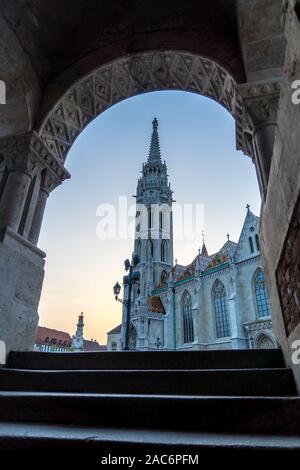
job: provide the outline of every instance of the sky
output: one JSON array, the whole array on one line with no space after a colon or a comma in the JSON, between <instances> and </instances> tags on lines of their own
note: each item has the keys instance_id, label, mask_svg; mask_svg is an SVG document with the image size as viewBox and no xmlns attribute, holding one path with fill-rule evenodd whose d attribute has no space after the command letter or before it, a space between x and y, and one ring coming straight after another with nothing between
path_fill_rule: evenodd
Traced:
<instances>
[{"instance_id":1,"label":"sky","mask_svg":"<svg viewBox=\"0 0 300 470\"><path fill-rule=\"evenodd\" d=\"M114 300L112 287L117 280L121 283L124 272L123 263L126 258L130 258L133 250L132 229L129 236L117 225L113 239L101 238L100 228L108 204L115 210L117 215L124 218L124 201L134 211L136 185L143 163L147 160L152 129L152 119L157 116L162 159L167 163L169 178L177 206L191 203L195 216L192 230L181 233L181 219L174 217L174 256L180 264L187 265L193 260L202 244L202 229L205 235L205 241L209 254L218 251L226 241L229 232L230 239L237 242L246 214L246 205L250 204L252 211L258 216L260 209L260 197L254 166L251 160L235 149L235 123L231 115L220 105L205 97L187 92L161 91L130 98L111 107L86 127L70 149L65 166L72 177L50 193L38 246L47 253L44 284L39 309L40 325L58 329L75 334L78 315L83 311L85 316L84 339L96 339L102 344L106 344L106 333L121 322L121 304ZM198 204L200 212L195 209Z\"/></svg>"}]
</instances>

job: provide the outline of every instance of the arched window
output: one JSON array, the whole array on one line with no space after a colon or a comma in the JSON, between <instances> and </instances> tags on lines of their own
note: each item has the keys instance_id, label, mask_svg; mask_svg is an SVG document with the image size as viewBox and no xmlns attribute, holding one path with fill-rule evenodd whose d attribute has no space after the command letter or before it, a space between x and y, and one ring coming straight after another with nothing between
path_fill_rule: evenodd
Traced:
<instances>
[{"instance_id":1,"label":"arched window","mask_svg":"<svg viewBox=\"0 0 300 470\"><path fill-rule=\"evenodd\" d=\"M212 294L215 314L216 332L217 338L229 337L231 334L230 324L228 310L228 306L225 288L221 281L217 280L214 284Z\"/></svg>"},{"instance_id":2,"label":"arched window","mask_svg":"<svg viewBox=\"0 0 300 470\"><path fill-rule=\"evenodd\" d=\"M161 274L161 283L164 284L167 282L168 275L166 271L164 269Z\"/></svg>"},{"instance_id":3,"label":"arched window","mask_svg":"<svg viewBox=\"0 0 300 470\"><path fill-rule=\"evenodd\" d=\"M255 274L254 281L254 290L258 316L259 318L263 317L270 316L270 312L269 307L267 295L265 283L265 277L263 272L260 268Z\"/></svg>"},{"instance_id":4,"label":"arched window","mask_svg":"<svg viewBox=\"0 0 300 470\"><path fill-rule=\"evenodd\" d=\"M160 211L159 217L159 221L160 229L163 229L164 227L164 215L163 211Z\"/></svg>"},{"instance_id":5,"label":"arched window","mask_svg":"<svg viewBox=\"0 0 300 470\"><path fill-rule=\"evenodd\" d=\"M253 241L252 237L249 237L249 243L250 253L252 254L254 252L254 248Z\"/></svg>"},{"instance_id":6,"label":"arched window","mask_svg":"<svg viewBox=\"0 0 300 470\"><path fill-rule=\"evenodd\" d=\"M256 247L257 251L260 251L260 246L259 237L257 233L255 236Z\"/></svg>"},{"instance_id":7,"label":"arched window","mask_svg":"<svg viewBox=\"0 0 300 470\"><path fill-rule=\"evenodd\" d=\"M114 340L111 344L111 349L112 351L116 351L117 349L117 342L115 341Z\"/></svg>"},{"instance_id":8,"label":"arched window","mask_svg":"<svg viewBox=\"0 0 300 470\"><path fill-rule=\"evenodd\" d=\"M154 254L154 247L153 242L150 238L148 241L147 250L147 257L148 259L152 259Z\"/></svg>"},{"instance_id":9,"label":"arched window","mask_svg":"<svg viewBox=\"0 0 300 470\"><path fill-rule=\"evenodd\" d=\"M181 306L182 308L183 333L183 337L184 343L190 343L194 341L193 315L192 314L192 302L191 295L187 292L189 291L185 291L182 296Z\"/></svg>"},{"instance_id":10,"label":"arched window","mask_svg":"<svg viewBox=\"0 0 300 470\"><path fill-rule=\"evenodd\" d=\"M137 332L135 327L133 326L135 325L131 325L130 328L129 346L129 347L131 350L135 350L137 345Z\"/></svg>"},{"instance_id":11,"label":"arched window","mask_svg":"<svg viewBox=\"0 0 300 470\"><path fill-rule=\"evenodd\" d=\"M148 227L150 230L153 226L153 212L151 207L149 207L148 210Z\"/></svg>"},{"instance_id":12,"label":"arched window","mask_svg":"<svg viewBox=\"0 0 300 470\"><path fill-rule=\"evenodd\" d=\"M256 341L256 345L257 349L274 349L275 347L274 343L270 337L264 334L263 334L259 336Z\"/></svg>"},{"instance_id":13,"label":"arched window","mask_svg":"<svg viewBox=\"0 0 300 470\"><path fill-rule=\"evenodd\" d=\"M140 261L141 259L141 242L140 238L137 242L136 249L136 253L139 257Z\"/></svg>"},{"instance_id":14,"label":"arched window","mask_svg":"<svg viewBox=\"0 0 300 470\"><path fill-rule=\"evenodd\" d=\"M167 244L166 240L162 240L161 245L161 260L162 262L166 262L167 260Z\"/></svg>"}]
</instances>

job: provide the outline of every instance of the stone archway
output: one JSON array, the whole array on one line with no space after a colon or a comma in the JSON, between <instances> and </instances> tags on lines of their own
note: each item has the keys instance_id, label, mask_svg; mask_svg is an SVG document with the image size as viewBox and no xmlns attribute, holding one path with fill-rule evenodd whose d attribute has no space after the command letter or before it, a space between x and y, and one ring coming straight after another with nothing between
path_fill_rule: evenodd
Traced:
<instances>
[{"instance_id":1,"label":"stone archway","mask_svg":"<svg viewBox=\"0 0 300 470\"><path fill-rule=\"evenodd\" d=\"M193 92L209 97L222 105L229 111L239 124L242 114L242 101L233 78L226 70L211 60L197 55L178 51L154 51L121 58L110 63L103 65L73 85L57 103L41 125L38 134L48 150L60 161L64 162L71 145L82 130L87 124L111 106L122 100L141 93L163 90L177 90ZM237 129L237 142L238 148L242 149L241 125Z\"/></svg>"},{"instance_id":2,"label":"stone archway","mask_svg":"<svg viewBox=\"0 0 300 470\"><path fill-rule=\"evenodd\" d=\"M256 348L259 349L274 349L275 347L273 340L266 334L260 334L256 339Z\"/></svg>"},{"instance_id":3,"label":"stone archway","mask_svg":"<svg viewBox=\"0 0 300 470\"><path fill-rule=\"evenodd\" d=\"M142 93L161 90L179 90L197 93L210 98L226 108L235 119L237 148L252 158L256 166L258 177L263 195L267 185L267 172L269 168L265 161L269 161L275 129L274 114L278 100L280 80L274 79L254 86L246 85L238 85L228 71L209 58L178 50L156 50L120 57L109 63L100 66L73 84L60 98L37 128L19 136L9 137L0 141L0 159L5 161L3 172L9 173L0 195L0 223L4 236L0 248L3 252L3 259L9 257L12 261L9 274L13 288L3 300L5 315L0 318L0 330L5 331L4 339L8 345L7 349L32 349L38 318L37 310L42 287L44 272L44 254L36 247L47 199L51 191L70 176L64 166L68 152L79 133L95 118L111 106L129 97ZM31 184L33 173L39 171L41 175L30 202L27 197ZM19 225L21 220L25 222L30 218L30 226L25 236L20 237ZM21 252L17 252L11 245L22 246Z\"/></svg>"},{"instance_id":4,"label":"stone archway","mask_svg":"<svg viewBox=\"0 0 300 470\"><path fill-rule=\"evenodd\" d=\"M130 326L129 347L129 349L132 350L136 350L137 344L137 331L134 325L132 323Z\"/></svg>"}]
</instances>

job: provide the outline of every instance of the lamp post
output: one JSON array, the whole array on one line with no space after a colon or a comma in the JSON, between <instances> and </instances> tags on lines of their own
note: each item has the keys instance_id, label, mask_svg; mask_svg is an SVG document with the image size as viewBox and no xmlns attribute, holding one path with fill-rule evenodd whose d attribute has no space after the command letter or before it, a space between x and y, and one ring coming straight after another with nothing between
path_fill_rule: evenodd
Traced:
<instances>
[{"instance_id":1,"label":"lamp post","mask_svg":"<svg viewBox=\"0 0 300 470\"><path fill-rule=\"evenodd\" d=\"M129 274L123 277L123 285L128 287L128 295L126 300L119 299L118 297L122 288L118 282L114 285L113 290L115 296L115 300L120 302L126 306L126 324L125 343L124 350L129 350L130 326L131 304L131 297L132 287L134 283L139 283L140 275L139 271L133 271L134 268L139 264L140 260L138 255L133 254L131 264L129 260L130 259L126 259L124 263L125 269Z\"/></svg>"}]
</instances>

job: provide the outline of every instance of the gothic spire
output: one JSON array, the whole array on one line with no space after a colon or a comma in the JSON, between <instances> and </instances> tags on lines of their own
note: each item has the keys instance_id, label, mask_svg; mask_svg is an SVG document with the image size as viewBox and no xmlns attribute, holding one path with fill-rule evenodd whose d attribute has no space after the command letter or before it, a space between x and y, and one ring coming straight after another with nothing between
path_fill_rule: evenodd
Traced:
<instances>
[{"instance_id":1,"label":"gothic spire","mask_svg":"<svg viewBox=\"0 0 300 470\"><path fill-rule=\"evenodd\" d=\"M201 251L201 255L208 256L207 247L206 249L205 240L205 235L203 230L202 233L202 240L203 242Z\"/></svg>"},{"instance_id":2,"label":"gothic spire","mask_svg":"<svg viewBox=\"0 0 300 470\"><path fill-rule=\"evenodd\" d=\"M148 159L148 163L161 163L161 158L159 140L158 132L157 130L158 126L158 122L157 118L154 118L152 122L153 128L151 139L149 154Z\"/></svg>"}]
</instances>

